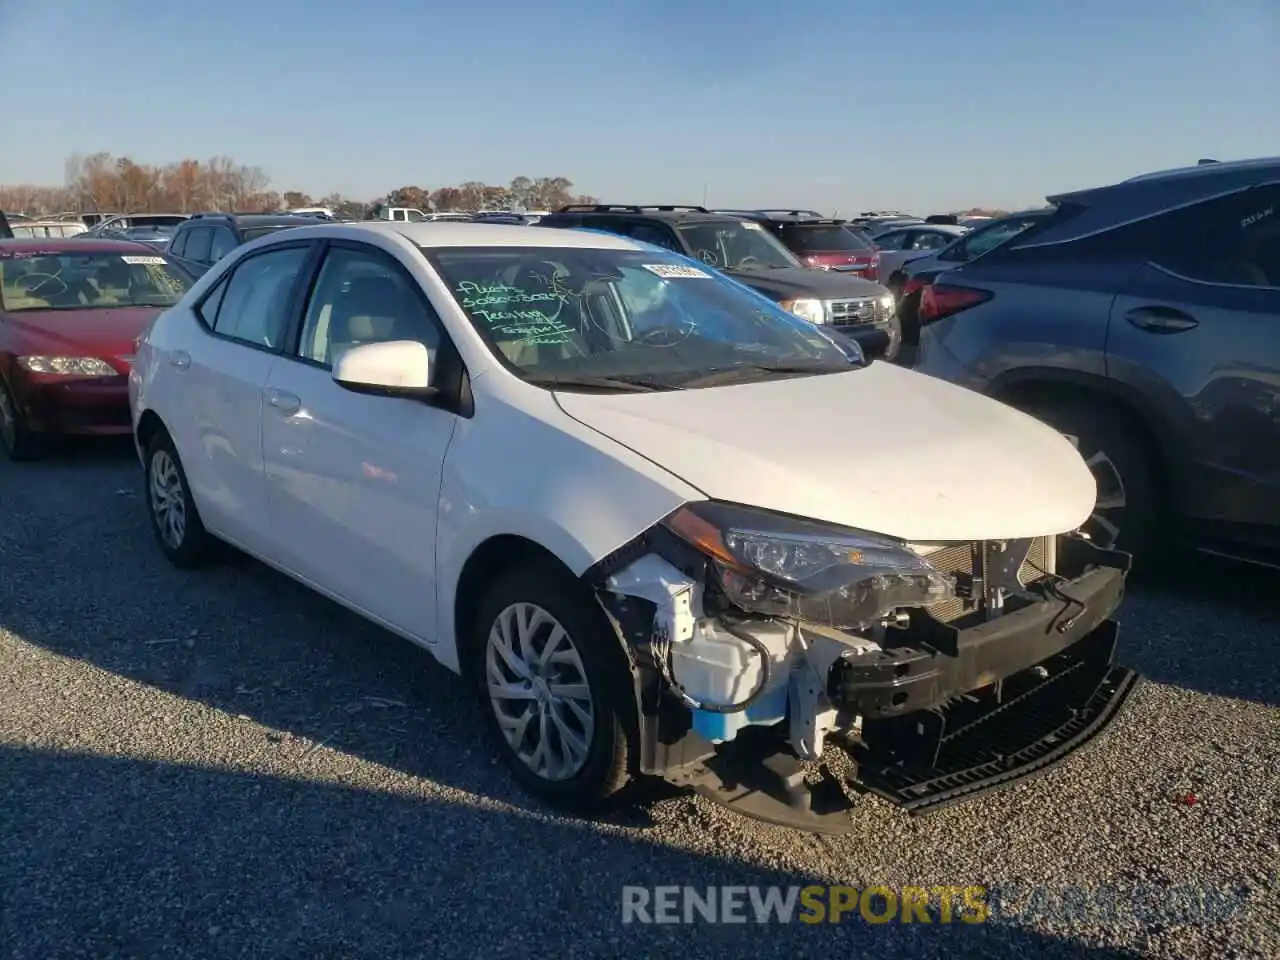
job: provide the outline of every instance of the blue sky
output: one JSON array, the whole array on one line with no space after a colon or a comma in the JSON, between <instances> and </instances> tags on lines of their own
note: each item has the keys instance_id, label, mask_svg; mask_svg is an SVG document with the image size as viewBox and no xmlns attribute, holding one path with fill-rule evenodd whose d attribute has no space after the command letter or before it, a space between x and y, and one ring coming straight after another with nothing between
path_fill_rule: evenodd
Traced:
<instances>
[{"instance_id":1,"label":"blue sky","mask_svg":"<svg viewBox=\"0 0 1280 960\"><path fill-rule=\"evenodd\" d=\"M1039 203L1046 194L1197 160L1280 154L1280 0L743 0L736 4L706 0L538 0L525 6L481 0L446 5L400 0L255 0L161 3L126 0L0 0L0 91L5 108L0 183L61 184L67 155L102 150L152 164L220 154L267 170L275 188L371 198L403 184L436 187L472 179L504 184L517 175L567 175L579 191L617 202L702 202L720 206L809 206L848 213L871 207L905 207L921 212L979 205L1014 207Z\"/></svg>"}]
</instances>

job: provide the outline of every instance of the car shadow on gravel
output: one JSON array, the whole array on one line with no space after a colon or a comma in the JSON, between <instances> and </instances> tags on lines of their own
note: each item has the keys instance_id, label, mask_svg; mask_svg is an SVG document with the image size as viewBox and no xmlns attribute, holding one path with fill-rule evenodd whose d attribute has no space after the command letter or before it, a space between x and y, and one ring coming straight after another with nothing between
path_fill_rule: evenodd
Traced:
<instances>
[{"instance_id":1,"label":"car shadow on gravel","mask_svg":"<svg viewBox=\"0 0 1280 960\"><path fill-rule=\"evenodd\" d=\"M1280 706L1280 657L1276 657L1276 638L1280 633L1280 571L1182 550L1156 569L1131 575L1127 599L1120 612L1121 634L1119 657L1149 680L1211 695L1228 697L1271 707Z\"/></svg>"},{"instance_id":2,"label":"car shadow on gravel","mask_svg":"<svg viewBox=\"0 0 1280 960\"><path fill-rule=\"evenodd\" d=\"M0 928L6 931L5 956L20 960L56 957L231 957L350 958L590 956L775 957L825 956L980 957L1103 958L1136 956L1035 933L1001 920L997 910L985 924L952 922L867 924L855 910L839 923L774 923L764 936L756 923L623 924L623 886L805 886L814 879L654 845L624 831L596 831L508 812L347 788L340 785L126 759L0 747L0 770L4 815L0 819Z\"/></svg>"}]
</instances>

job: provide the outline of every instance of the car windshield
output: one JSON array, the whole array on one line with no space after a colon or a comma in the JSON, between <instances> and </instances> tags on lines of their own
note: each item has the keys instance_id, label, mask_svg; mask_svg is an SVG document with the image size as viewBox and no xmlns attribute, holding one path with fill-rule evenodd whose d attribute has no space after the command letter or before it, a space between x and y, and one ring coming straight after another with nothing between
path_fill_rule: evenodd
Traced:
<instances>
[{"instance_id":1,"label":"car windshield","mask_svg":"<svg viewBox=\"0 0 1280 960\"><path fill-rule=\"evenodd\" d=\"M504 364L529 382L572 389L676 389L709 383L848 371L859 359L820 330L734 280L677 255L646 251L548 246L423 249L468 318Z\"/></svg>"},{"instance_id":2,"label":"car windshield","mask_svg":"<svg viewBox=\"0 0 1280 960\"><path fill-rule=\"evenodd\" d=\"M781 227L781 239L794 251L804 254L823 252L871 253L876 248L862 235L842 226L836 225L808 225L788 224Z\"/></svg>"},{"instance_id":3,"label":"car windshield","mask_svg":"<svg viewBox=\"0 0 1280 960\"><path fill-rule=\"evenodd\" d=\"M140 253L98 252L0 253L0 308L8 312L47 310L77 310L128 307L169 307L176 303L191 285L191 277L175 267L163 256L147 253L140 247Z\"/></svg>"},{"instance_id":4,"label":"car windshield","mask_svg":"<svg viewBox=\"0 0 1280 960\"><path fill-rule=\"evenodd\" d=\"M798 260L778 241L757 223L733 220L698 222L682 225L678 229L694 258L708 265L723 269L775 269L801 266Z\"/></svg>"}]
</instances>

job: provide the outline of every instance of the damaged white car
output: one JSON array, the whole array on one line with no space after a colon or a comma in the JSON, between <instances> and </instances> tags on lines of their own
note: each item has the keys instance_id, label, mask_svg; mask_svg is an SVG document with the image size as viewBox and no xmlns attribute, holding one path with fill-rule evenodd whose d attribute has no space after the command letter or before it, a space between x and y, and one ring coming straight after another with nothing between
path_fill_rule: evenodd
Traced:
<instances>
[{"instance_id":1,"label":"damaged white car","mask_svg":"<svg viewBox=\"0 0 1280 960\"><path fill-rule=\"evenodd\" d=\"M479 224L359 223L306 226L243 245L217 265L139 341L129 388L152 525L165 555L182 567L203 564L230 543L423 647L474 684L493 735L523 783L559 806L591 810L641 775L691 786L749 815L820 832L847 829L852 798L867 790L919 812L1042 770L1095 735L1121 708L1137 676L1113 662L1128 556L1098 548L1077 531L1095 506L1095 481L1070 442L1028 416L960 388L876 361L739 284L677 255L607 234Z\"/></svg>"}]
</instances>

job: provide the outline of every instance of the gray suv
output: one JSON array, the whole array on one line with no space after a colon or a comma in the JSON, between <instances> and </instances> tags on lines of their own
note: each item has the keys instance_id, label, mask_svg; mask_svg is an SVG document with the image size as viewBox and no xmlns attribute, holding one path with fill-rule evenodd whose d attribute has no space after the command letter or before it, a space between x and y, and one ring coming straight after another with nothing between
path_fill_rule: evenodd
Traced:
<instances>
[{"instance_id":1,"label":"gray suv","mask_svg":"<svg viewBox=\"0 0 1280 960\"><path fill-rule=\"evenodd\" d=\"M993 395L1052 424L1073 439L1095 471L1099 502L1086 530L1096 541L1142 554L1167 530L1190 535L1203 550L1274 565L1280 557L1280 158L1203 165L1141 176L1116 184L1049 198L1055 211L995 250L939 275L921 290L918 370Z\"/></svg>"}]
</instances>

